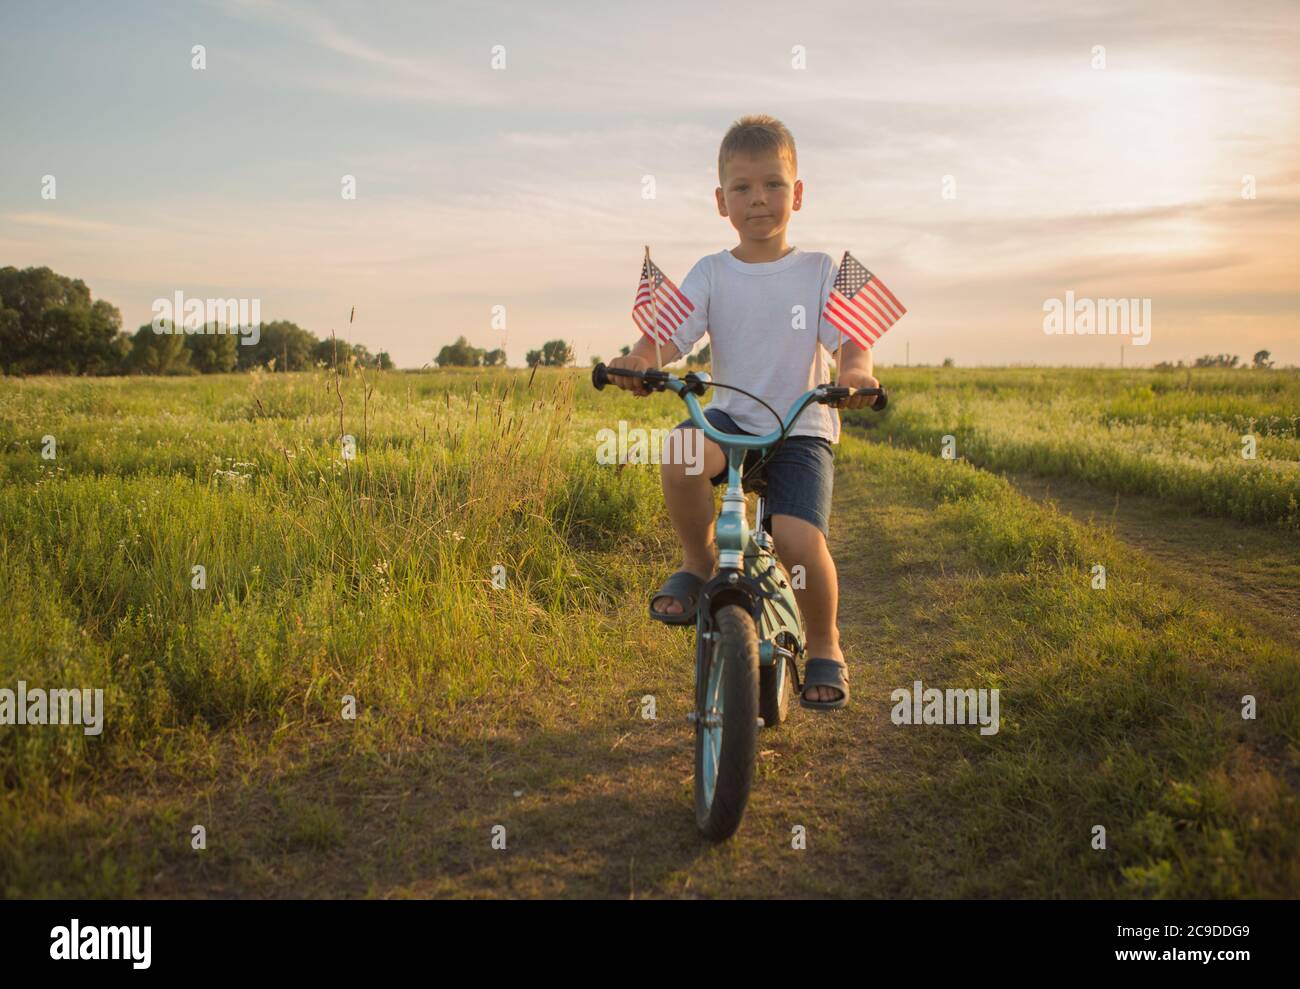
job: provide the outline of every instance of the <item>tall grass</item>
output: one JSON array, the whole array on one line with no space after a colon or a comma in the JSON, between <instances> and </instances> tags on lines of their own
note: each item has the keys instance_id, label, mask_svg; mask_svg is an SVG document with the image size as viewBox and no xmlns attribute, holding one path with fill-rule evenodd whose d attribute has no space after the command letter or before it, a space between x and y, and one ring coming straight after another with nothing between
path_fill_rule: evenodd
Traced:
<instances>
[{"instance_id":1,"label":"tall grass","mask_svg":"<svg viewBox=\"0 0 1300 989\"><path fill-rule=\"evenodd\" d=\"M1112 491L1157 496L1201 513L1300 529L1300 371L1144 371L1045 369L890 368L880 374L892 392L891 405L881 417L868 413L849 413L847 419L881 439L938 455L946 435L954 437L957 456L992 469L1076 478ZM1255 459L1243 458L1245 434L1254 436Z\"/></svg>"},{"instance_id":2,"label":"tall grass","mask_svg":"<svg viewBox=\"0 0 1300 989\"><path fill-rule=\"evenodd\" d=\"M337 719L344 694L415 731L477 697L591 669L619 632L599 621L632 581L622 548L651 536L662 505L654 475L595 463L595 431L621 415L636 418L627 396L577 407L572 373L371 374L368 402L359 378L343 383L343 430L357 439L355 459L344 458L333 378L327 374L230 376L198 380L34 380L5 382L0 400L0 591L21 620L0 626L0 684L105 687L108 731L95 739L70 729L0 735L0 773L9 787L42 786L144 752L181 724L220 725L250 719ZM41 438L55 436L57 458L41 460ZM575 613L593 617L581 636L571 635ZM196 565L206 569L206 588L194 588Z\"/></svg>"}]
</instances>

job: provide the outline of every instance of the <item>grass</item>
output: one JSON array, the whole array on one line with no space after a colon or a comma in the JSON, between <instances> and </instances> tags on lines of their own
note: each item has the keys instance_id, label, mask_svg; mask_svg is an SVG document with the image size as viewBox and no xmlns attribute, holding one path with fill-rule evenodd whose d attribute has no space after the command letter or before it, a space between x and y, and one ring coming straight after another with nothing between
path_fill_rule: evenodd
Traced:
<instances>
[{"instance_id":1,"label":"grass","mask_svg":"<svg viewBox=\"0 0 1300 989\"><path fill-rule=\"evenodd\" d=\"M864 428L883 431L893 442L939 455L946 436L952 436L956 456L995 470L1075 478L1115 492L1153 495L1205 514L1300 530L1300 371L1189 370L1161 372L1141 370L889 368L886 382L898 399L876 422L869 413L851 413L849 418ZM1254 436L1254 459L1244 458L1243 436Z\"/></svg>"},{"instance_id":2,"label":"grass","mask_svg":"<svg viewBox=\"0 0 1300 989\"><path fill-rule=\"evenodd\" d=\"M344 432L357 437L357 458L343 457L333 380L321 373L168 380L4 380L0 393L0 589L16 619L0 627L0 683L105 688L105 733L88 739L75 728L0 728L0 892L7 896L479 896L483 895L1296 896L1300 889L1296 780L1300 762L1300 660L1295 647L1228 607L1168 583L1139 547L1023 496L998 475L930 455L910 428L945 402L996 421L990 408L1110 395L1110 415L1144 416L1144 428L1181 429L1188 420L1138 396L1134 375L1079 371L924 372L897 370L892 409L839 447L833 544L843 584L842 627L854 670L854 705L838 720L802 715L762 740L758 784L739 836L716 850L695 838L690 812L689 635L648 622L644 596L675 561L654 468L596 464L596 431L617 422L666 427L681 418L675 402L586 389L582 373L489 371L375 375L342 383ZM912 683L1001 689L1003 729L994 737L955 727L898 727L889 722L890 691ZM1284 408L1295 380L1267 374L1276 394L1236 389L1243 373L1223 375L1221 416ZM810 827L809 866L789 860L790 821ZM486 835L497 822L509 827L511 854L493 854ZM659 722L638 716L645 693L658 697ZM208 828L208 850L190 848L193 824ZM1108 852L1090 847L1092 826L1107 827ZM1091 589L1093 564L1107 566L1108 590ZM1260 717L1241 719L1242 695L1255 696ZM44 436L56 437L57 459L40 459Z\"/></svg>"},{"instance_id":3,"label":"grass","mask_svg":"<svg viewBox=\"0 0 1300 989\"><path fill-rule=\"evenodd\" d=\"M939 836L960 834L963 895L1001 895L1009 885L1035 896L1081 895L1190 896L1293 895L1300 886L1300 807L1294 788L1300 761L1300 657L1293 644L1277 641L1203 602L1153 580L1142 553L1021 496L1007 481L968 466L874 444L856 451L865 474L933 517L924 557L959 575L929 582L922 595L932 602L926 621L945 629L941 683L1001 689L1003 725L998 735L933 732L930 764L949 767L928 790L929 820L942 822ZM1109 855L1101 856L1085 839L1095 825L1106 827ZM1249 693L1266 715L1243 721L1241 698ZM1107 567L1107 588L1093 588L1092 564Z\"/></svg>"}]
</instances>

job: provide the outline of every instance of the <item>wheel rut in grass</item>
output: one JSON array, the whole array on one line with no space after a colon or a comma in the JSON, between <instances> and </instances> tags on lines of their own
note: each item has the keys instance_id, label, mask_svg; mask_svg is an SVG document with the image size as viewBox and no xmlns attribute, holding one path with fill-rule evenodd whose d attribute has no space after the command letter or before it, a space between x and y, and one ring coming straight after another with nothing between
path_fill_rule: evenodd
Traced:
<instances>
[{"instance_id":1,"label":"wheel rut in grass","mask_svg":"<svg viewBox=\"0 0 1300 989\"><path fill-rule=\"evenodd\" d=\"M1105 530L1146 555L1154 573L1200 600L1227 607L1262 632L1290 645L1300 640L1300 536L1284 530L1195 515L1185 509L1151 497L1111 492L1076 480L1016 474L1006 477L1023 493L1077 519Z\"/></svg>"}]
</instances>

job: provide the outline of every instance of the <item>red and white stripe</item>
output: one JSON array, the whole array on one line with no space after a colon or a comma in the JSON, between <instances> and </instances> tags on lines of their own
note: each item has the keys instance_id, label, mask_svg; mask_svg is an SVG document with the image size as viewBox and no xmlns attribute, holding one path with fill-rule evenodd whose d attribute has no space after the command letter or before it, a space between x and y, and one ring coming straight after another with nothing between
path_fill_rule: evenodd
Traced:
<instances>
[{"instance_id":1,"label":"red and white stripe","mask_svg":"<svg viewBox=\"0 0 1300 989\"><path fill-rule=\"evenodd\" d=\"M669 343L673 333L687 318L694 309L693 305L671 280L655 267L653 273L658 275L658 287L652 287L651 274L644 271L637 292L632 313L632 318L642 333L659 344Z\"/></svg>"},{"instance_id":2,"label":"red and white stripe","mask_svg":"<svg viewBox=\"0 0 1300 989\"><path fill-rule=\"evenodd\" d=\"M865 281L849 296L836 289L831 291L824 314L825 318L865 350L872 345L908 311L878 277L867 272Z\"/></svg>"}]
</instances>

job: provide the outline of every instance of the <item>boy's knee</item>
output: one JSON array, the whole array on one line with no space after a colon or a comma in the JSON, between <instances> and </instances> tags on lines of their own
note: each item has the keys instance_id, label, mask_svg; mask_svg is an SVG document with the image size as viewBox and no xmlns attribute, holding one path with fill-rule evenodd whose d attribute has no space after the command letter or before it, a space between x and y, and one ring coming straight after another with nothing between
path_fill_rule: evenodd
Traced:
<instances>
[{"instance_id":1,"label":"boy's knee","mask_svg":"<svg viewBox=\"0 0 1300 989\"><path fill-rule=\"evenodd\" d=\"M665 439L661 452L661 476L666 484L709 484L714 476L720 472L725 463L721 449L694 427L680 427L671 431Z\"/></svg>"}]
</instances>

